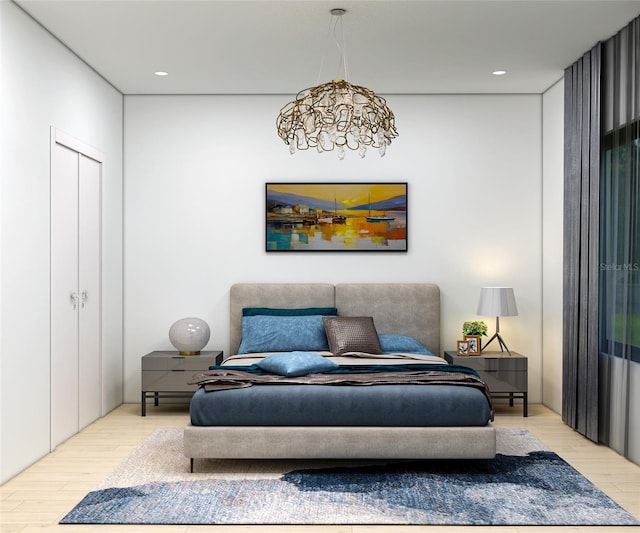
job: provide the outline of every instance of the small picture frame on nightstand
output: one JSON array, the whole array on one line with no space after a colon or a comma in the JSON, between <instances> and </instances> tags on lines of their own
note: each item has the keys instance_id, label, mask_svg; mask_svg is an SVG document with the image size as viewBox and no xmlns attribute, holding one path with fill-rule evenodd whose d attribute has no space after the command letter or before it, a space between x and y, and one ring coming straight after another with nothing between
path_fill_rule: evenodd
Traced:
<instances>
[{"instance_id":1,"label":"small picture frame on nightstand","mask_svg":"<svg viewBox=\"0 0 640 533\"><path fill-rule=\"evenodd\" d=\"M458 340L457 343L457 355L461 356L465 356L469 355L469 344L467 340Z\"/></svg>"},{"instance_id":2,"label":"small picture frame on nightstand","mask_svg":"<svg viewBox=\"0 0 640 533\"><path fill-rule=\"evenodd\" d=\"M468 355L480 355L480 336L472 335L465 335L465 339L468 343Z\"/></svg>"}]
</instances>

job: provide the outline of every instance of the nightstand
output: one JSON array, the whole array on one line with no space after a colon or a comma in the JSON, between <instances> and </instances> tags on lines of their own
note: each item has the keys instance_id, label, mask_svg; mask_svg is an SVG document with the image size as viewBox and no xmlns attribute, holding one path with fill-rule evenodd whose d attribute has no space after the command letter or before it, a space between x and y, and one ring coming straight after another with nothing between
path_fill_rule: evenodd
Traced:
<instances>
[{"instance_id":1,"label":"nightstand","mask_svg":"<svg viewBox=\"0 0 640 533\"><path fill-rule=\"evenodd\" d=\"M481 378L486 382L493 397L509 397L509 406L513 406L514 398L523 398L523 416L528 417L528 360L526 356L512 351L510 356L508 352L484 352L476 356L458 356L455 351L444 351L444 357L448 363L469 367L477 371Z\"/></svg>"},{"instance_id":2,"label":"nightstand","mask_svg":"<svg viewBox=\"0 0 640 533\"><path fill-rule=\"evenodd\" d=\"M141 416L146 416L146 400L150 397L154 397L154 405L158 406L160 397L168 398L189 397L197 390L197 385L187 385L193 375L199 372L208 370L210 366L221 364L223 359L223 351L202 351L199 355L187 356L181 355L176 351L154 351L142 357L141 364L142 371L141 386Z\"/></svg>"}]
</instances>

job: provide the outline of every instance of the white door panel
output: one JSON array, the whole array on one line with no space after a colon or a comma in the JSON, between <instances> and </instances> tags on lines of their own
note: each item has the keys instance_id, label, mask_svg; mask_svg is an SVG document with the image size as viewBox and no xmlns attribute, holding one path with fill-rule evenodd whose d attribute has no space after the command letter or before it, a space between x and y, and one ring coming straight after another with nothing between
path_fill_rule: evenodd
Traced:
<instances>
[{"instance_id":1,"label":"white door panel","mask_svg":"<svg viewBox=\"0 0 640 533\"><path fill-rule=\"evenodd\" d=\"M101 413L101 280L100 276L101 254L101 157L98 152L52 127L51 160L51 450L98 418Z\"/></svg>"},{"instance_id":2,"label":"white door panel","mask_svg":"<svg viewBox=\"0 0 640 533\"><path fill-rule=\"evenodd\" d=\"M53 149L51 165L51 342L51 445L52 449L77 432L78 426L78 225L78 154L66 147L56 143Z\"/></svg>"},{"instance_id":3,"label":"white door panel","mask_svg":"<svg viewBox=\"0 0 640 533\"><path fill-rule=\"evenodd\" d=\"M79 330L79 424L80 430L101 416L101 368L100 347L101 297L100 290L101 238L101 163L80 154L79 191L79 291L80 295Z\"/></svg>"}]
</instances>

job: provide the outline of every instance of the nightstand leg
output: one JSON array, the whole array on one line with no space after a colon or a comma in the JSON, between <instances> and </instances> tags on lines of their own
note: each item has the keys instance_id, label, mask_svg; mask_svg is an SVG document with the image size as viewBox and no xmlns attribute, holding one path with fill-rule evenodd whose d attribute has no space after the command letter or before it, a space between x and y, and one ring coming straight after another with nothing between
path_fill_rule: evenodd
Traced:
<instances>
[{"instance_id":1,"label":"nightstand leg","mask_svg":"<svg viewBox=\"0 0 640 533\"><path fill-rule=\"evenodd\" d=\"M513 393L509 393L509 406L512 407L513 407L514 403L514 397Z\"/></svg>"},{"instance_id":2,"label":"nightstand leg","mask_svg":"<svg viewBox=\"0 0 640 533\"><path fill-rule=\"evenodd\" d=\"M525 392L523 394L523 415L524 417L528 417L528 394L529 393Z\"/></svg>"},{"instance_id":3,"label":"nightstand leg","mask_svg":"<svg viewBox=\"0 0 640 533\"><path fill-rule=\"evenodd\" d=\"M154 405L157 407L159 404L159 392L155 392L154 395Z\"/></svg>"},{"instance_id":4,"label":"nightstand leg","mask_svg":"<svg viewBox=\"0 0 640 533\"><path fill-rule=\"evenodd\" d=\"M141 416L146 416L146 392L142 392L141 403Z\"/></svg>"}]
</instances>

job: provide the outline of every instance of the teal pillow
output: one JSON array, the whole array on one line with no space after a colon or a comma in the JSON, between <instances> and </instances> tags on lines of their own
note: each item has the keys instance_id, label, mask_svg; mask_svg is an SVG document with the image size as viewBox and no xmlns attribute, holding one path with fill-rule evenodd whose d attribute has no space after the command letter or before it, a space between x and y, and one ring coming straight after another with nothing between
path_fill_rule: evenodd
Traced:
<instances>
[{"instance_id":1,"label":"teal pillow","mask_svg":"<svg viewBox=\"0 0 640 533\"><path fill-rule=\"evenodd\" d=\"M317 307L293 309L277 308L254 307L242 308L242 316L255 316L259 315L278 316L303 316L316 315L337 316L337 308L333 307Z\"/></svg>"},{"instance_id":2,"label":"teal pillow","mask_svg":"<svg viewBox=\"0 0 640 533\"><path fill-rule=\"evenodd\" d=\"M316 351L329 351L328 343L321 315L301 316L278 316L259 315L242 317L242 339L238 350L238 354L266 352Z\"/></svg>"},{"instance_id":3,"label":"teal pillow","mask_svg":"<svg viewBox=\"0 0 640 533\"><path fill-rule=\"evenodd\" d=\"M426 355L435 355L427 349L427 348L414 338L410 336L395 334L379 334L378 336L381 348L384 353L410 353Z\"/></svg>"},{"instance_id":4,"label":"teal pillow","mask_svg":"<svg viewBox=\"0 0 640 533\"><path fill-rule=\"evenodd\" d=\"M265 358L257 364L258 367L268 372L288 377L294 377L303 376L312 373L322 372L339 368L338 364L316 353L300 351L293 351L293 352L273 354Z\"/></svg>"}]
</instances>

